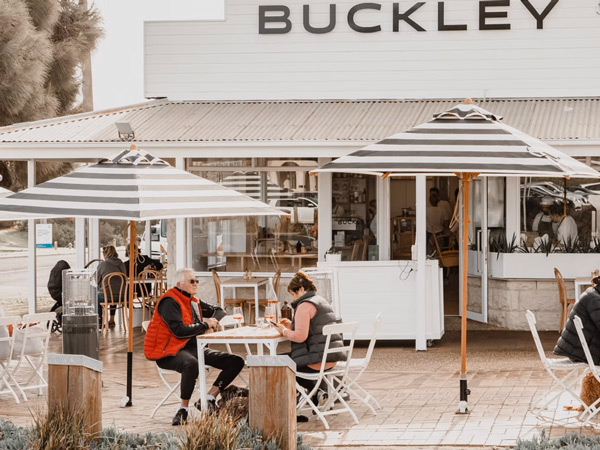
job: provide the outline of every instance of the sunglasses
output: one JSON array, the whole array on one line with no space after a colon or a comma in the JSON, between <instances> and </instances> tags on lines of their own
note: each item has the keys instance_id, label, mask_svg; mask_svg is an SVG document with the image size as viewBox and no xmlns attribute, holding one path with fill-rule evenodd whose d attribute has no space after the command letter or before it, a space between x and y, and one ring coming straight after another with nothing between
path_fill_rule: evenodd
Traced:
<instances>
[{"instance_id":1,"label":"sunglasses","mask_svg":"<svg viewBox=\"0 0 600 450\"><path fill-rule=\"evenodd\" d=\"M197 284L199 283L198 279L192 279L187 281L192 284Z\"/></svg>"}]
</instances>

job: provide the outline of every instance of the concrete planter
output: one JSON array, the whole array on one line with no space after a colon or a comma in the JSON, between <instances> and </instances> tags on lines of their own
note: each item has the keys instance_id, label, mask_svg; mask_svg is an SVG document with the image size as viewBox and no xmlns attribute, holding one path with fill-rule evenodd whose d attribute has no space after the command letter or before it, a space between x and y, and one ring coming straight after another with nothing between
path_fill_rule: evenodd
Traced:
<instances>
[{"instance_id":1,"label":"concrete planter","mask_svg":"<svg viewBox=\"0 0 600 450\"><path fill-rule=\"evenodd\" d=\"M543 254L507 253L490 253L489 262L489 270L490 276L494 278L515 279L554 279L554 268L558 268L561 272L564 278L569 279L590 275L595 270L600 268L600 254L576 254L578 253L568 254L552 253L548 255Z\"/></svg>"}]
</instances>

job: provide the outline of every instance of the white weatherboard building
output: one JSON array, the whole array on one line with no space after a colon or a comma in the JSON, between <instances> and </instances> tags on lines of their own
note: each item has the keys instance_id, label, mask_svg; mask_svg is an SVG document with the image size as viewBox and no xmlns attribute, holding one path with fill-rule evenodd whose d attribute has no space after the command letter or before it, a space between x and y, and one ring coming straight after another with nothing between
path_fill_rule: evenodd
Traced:
<instances>
[{"instance_id":1,"label":"white weatherboard building","mask_svg":"<svg viewBox=\"0 0 600 450\"><path fill-rule=\"evenodd\" d=\"M311 171L327 162L420 123L470 96L480 106L504 117L504 122L594 166L600 153L600 17L597 2L586 0L441 1L360 3L356 1L227 1L225 21L155 21L145 23L145 93L149 103L0 128L0 158L32 161L54 159L92 161L123 149L113 122L126 121L134 127L138 147L219 183L245 172L260 179L263 199L277 186L293 200L277 205L290 211L290 219L196 219L178 223L176 253L168 256L177 266L190 265L203 277L205 297L215 296L209 271L216 268L223 277L240 275L245 269L270 275L279 268L285 274L279 294L285 295L286 277L302 267L315 266L335 270L338 308L343 320L370 323L379 310L385 312L382 339L414 339L419 350L444 334L444 314L458 314L457 276L453 270L445 282L437 258L426 261L426 290L418 290L413 252L416 207L427 203L427 190L417 190L416 178L383 179L374 176L310 175ZM525 309L534 309L541 329L556 329L560 308L553 270L557 266L568 280L583 276L600 267L600 253L544 254L490 253L489 238L496 243L499 236L533 239L531 214L539 207L540 180L494 179L476 185L471 236L469 317L513 329L525 329ZM583 241L593 239L598 228L594 207L572 203L572 215L576 218ZM455 178L428 177L425 186L438 187L442 198L454 205ZM327 251L339 253L341 261L324 260ZM362 338L371 334L365 325Z\"/></svg>"}]
</instances>

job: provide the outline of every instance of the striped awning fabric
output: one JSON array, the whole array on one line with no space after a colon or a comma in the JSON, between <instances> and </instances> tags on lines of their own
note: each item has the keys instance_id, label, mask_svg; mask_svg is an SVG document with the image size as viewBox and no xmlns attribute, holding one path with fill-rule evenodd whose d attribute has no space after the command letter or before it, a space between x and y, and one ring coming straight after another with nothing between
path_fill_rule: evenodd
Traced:
<instances>
[{"instance_id":1,"label":"striped awning fabric","mask_svg":"<svg viewBox=\"0 0 600 450\"><path fill-rule=\"evenodd\" d=\"M164 218L217 217L265 215L281 215L280 211L243 194L171 166L164 161L138 149L131 149L93 165L87 166L60 177L24 190L0 200L0 218L71 217L91 217L130 220L147 220Z\"/></svg>"},{"instance_id":2,"label":"striped awning fabric","mask_svg":"<svg viewBox=\"0 0 600 450\"><path fill-rule=\"evenodd\" d=\"M261 194L261 176L256 172L245 173L243 172L237 172L224 178L221 185L231 189L233 189L255 199L260 200ZM284 189L276 184L267 180L266 182L267 196L267 200L288 199L293 198L293 193Z\"/></svg>"},{"instance_id":3,"label":"striped awning fabric","mask_svg":"<svg viewBox=\"0 0 600 450\"><path fill-rule=\"evenodd\" d=\"M502 123L502 118L474 105L462 103L445 112L435 115L432 120L409 130L392 136L334 161L322 167L317 171L404 175L419 174L444 175L458 173L476 173L486 176L506 176L575 177L598 178L600 173L538 140Z\"/></svg>"}]
</instances>

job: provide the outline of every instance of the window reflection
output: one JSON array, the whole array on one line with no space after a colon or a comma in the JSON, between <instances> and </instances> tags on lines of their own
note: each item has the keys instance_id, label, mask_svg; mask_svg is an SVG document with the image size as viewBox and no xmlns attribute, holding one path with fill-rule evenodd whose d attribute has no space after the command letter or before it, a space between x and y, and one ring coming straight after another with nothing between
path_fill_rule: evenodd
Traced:
<instances>
[{"instance_id":1,"label":"window reflection","mask_svg":"<svg viewBox=\"0 0 600 450\"><path fill-rule=\"evenodd\" d=\"M190 170L198 175L266 203L282 211L283 216L248 217L196 218L192 220L192 236L193 268L197 271L209 271L213 269L228 272L273 272L279 270L285 273L292 273L304 267L316 266L318 258L318 221L317 176L310 176L309 171L317 166L316 160L285 160L273 159L251 160L247 159L233 160L205 159L193 161Z\"/></svg>"}]
</instances>

